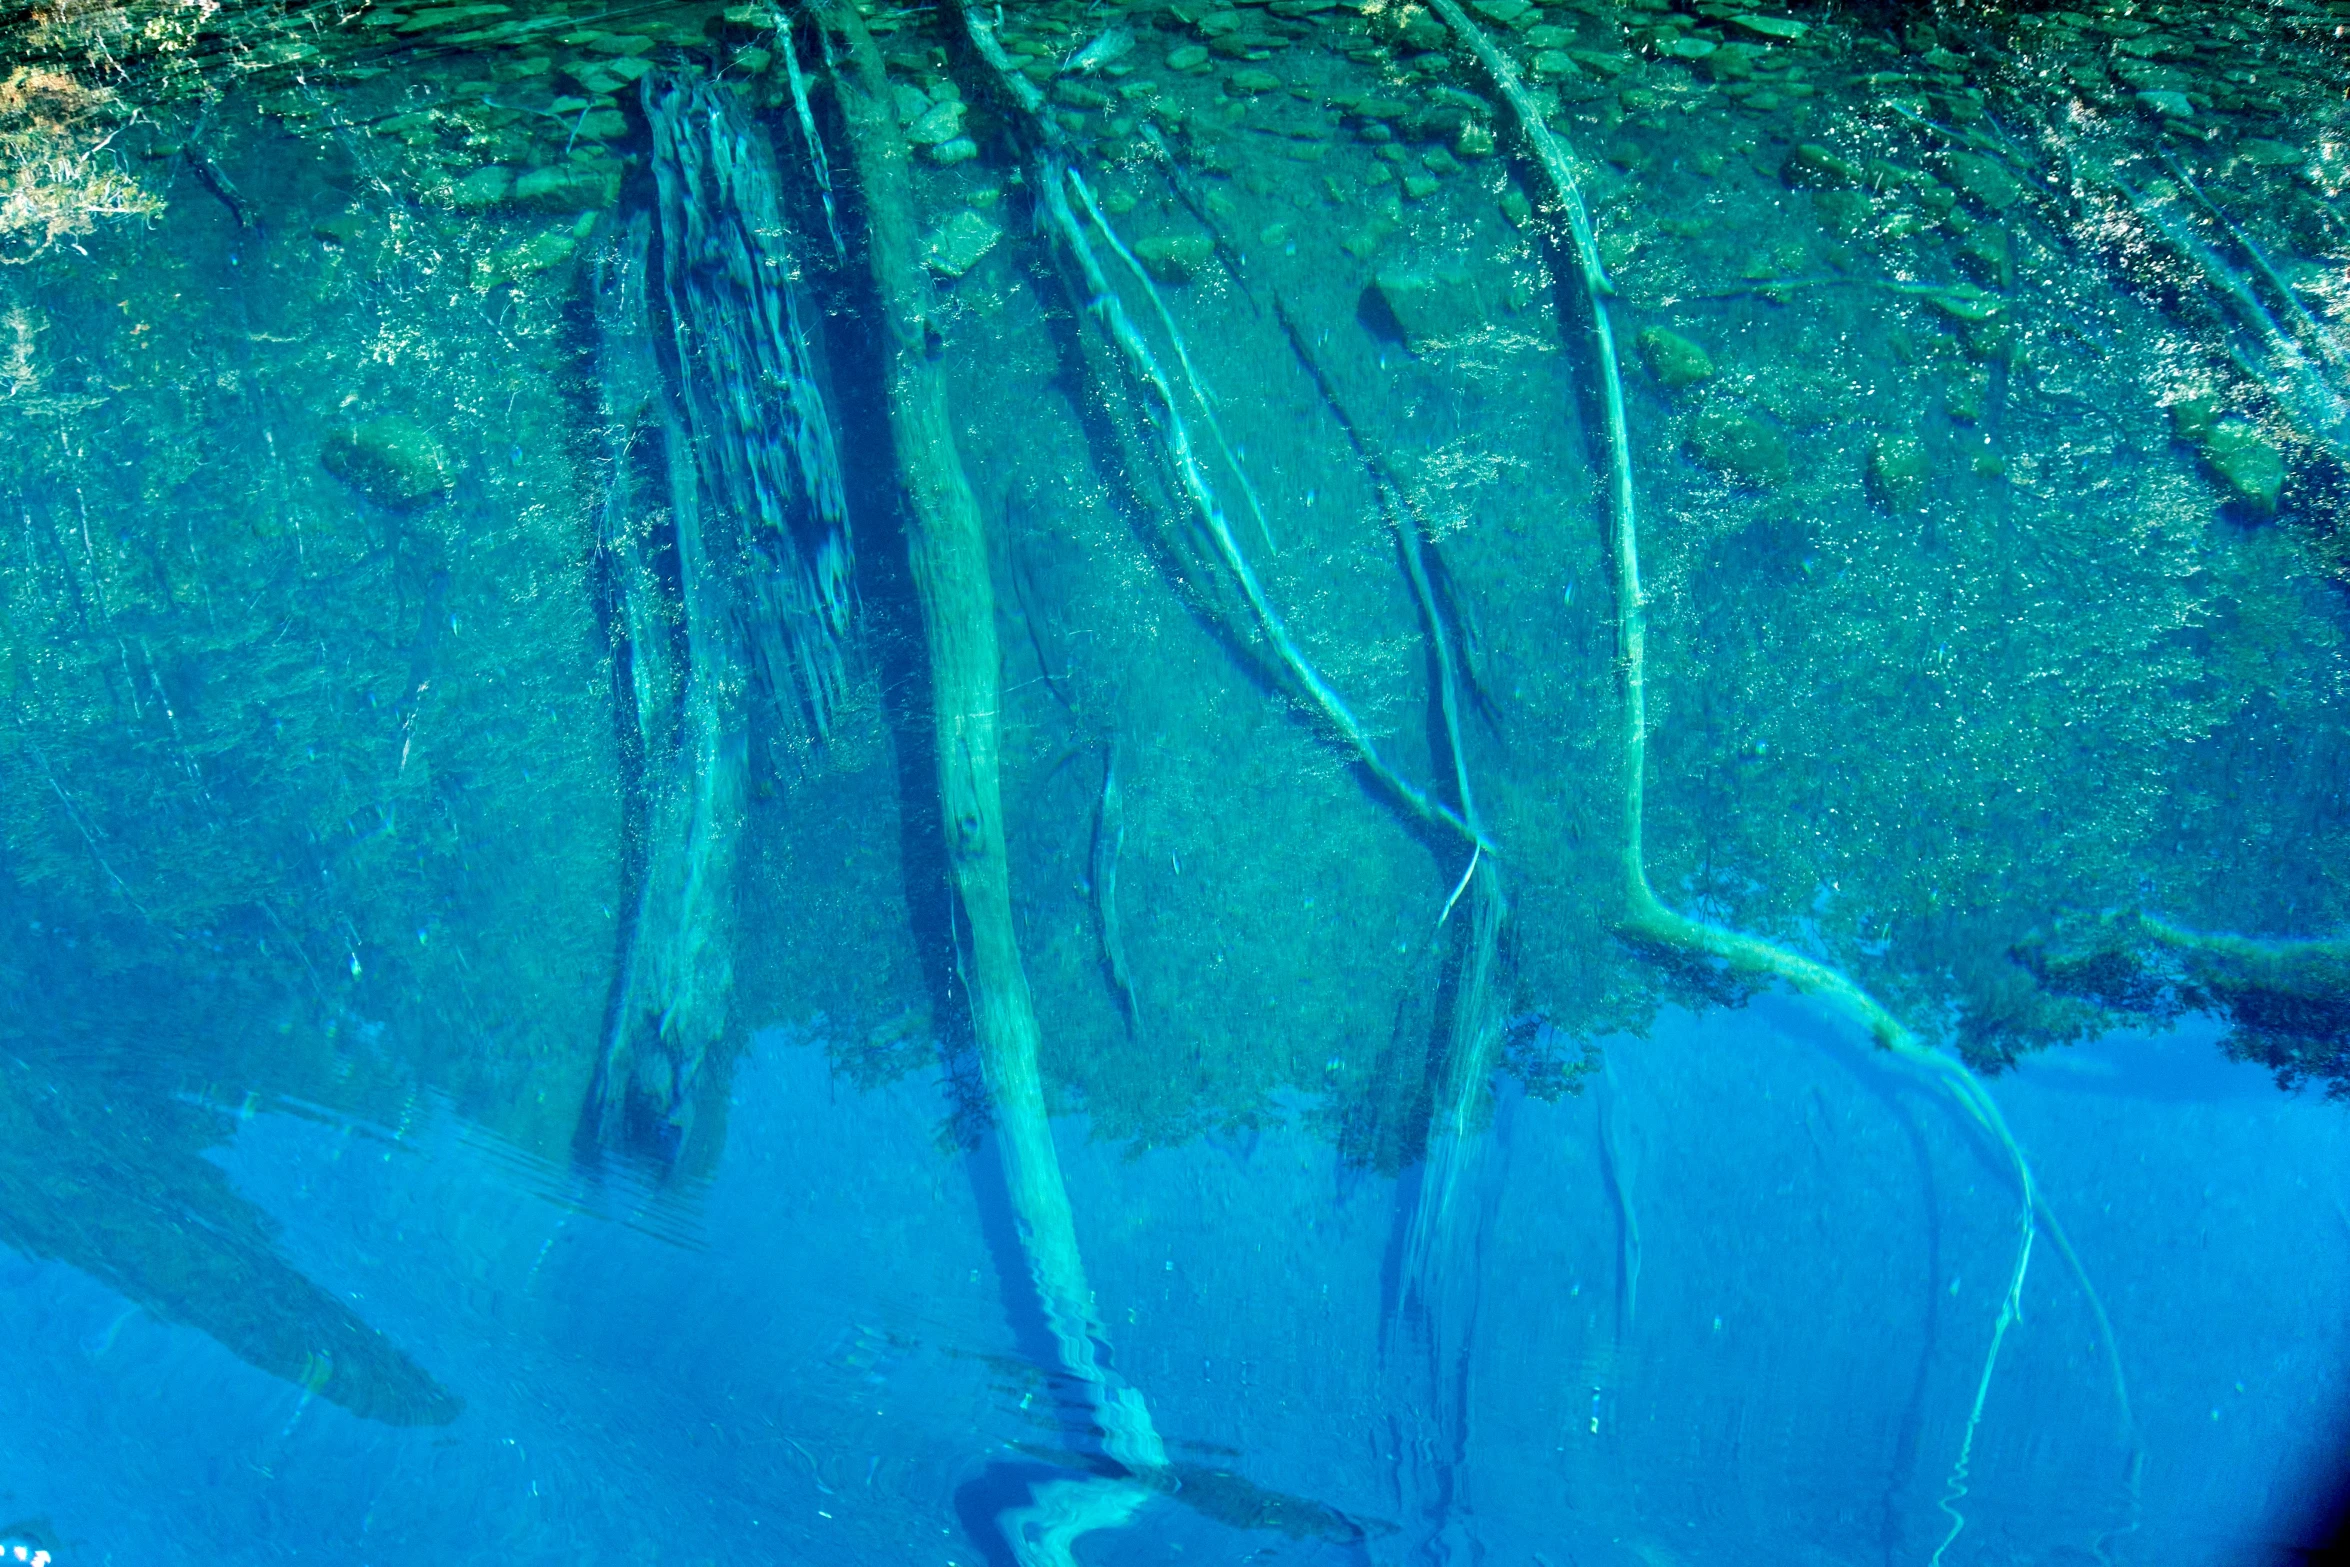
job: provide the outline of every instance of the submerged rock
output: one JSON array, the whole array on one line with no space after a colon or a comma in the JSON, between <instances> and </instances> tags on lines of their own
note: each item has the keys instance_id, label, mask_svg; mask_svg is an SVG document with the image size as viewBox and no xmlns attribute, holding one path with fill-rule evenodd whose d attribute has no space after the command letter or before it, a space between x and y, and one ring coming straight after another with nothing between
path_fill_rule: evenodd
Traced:
<instances>
[{"instance_id":1,"label":"submerged rock","mask_svg":"<svg viewBox=\"0 0 2350 1567\"><path fill-rule=\"evenodd\" d=\"M2227 488L2231 500L2251 515L2265 517L2275 512L2287 471L2283 454L2249 417L2224 411L2217 396L2194 393L2169 405L2175 438L2196 448L2209 472Z\"/></svg>"},{"instance_id":2,"label":"submerged rock","mask_svg":"<svg viewBox=\"0 0 2350 1567\"><path fill-rule=\"evenodd\" d=\"M926 261L931 270L948 279L962 278L1001 238L1001 231L976 212L966 209L946 221L929 238L926 245Z\"/></svg>"},{"instance_id":3,"label":"submerged rock","mask_svg":"<svg viewBox=\"0 0 2350 1567\"><path fill-rule=\"evenodd\" d=\"M545 211L574 212L607 209L616 202L620 183L619 165L610 162L592 163L573 162L528 169L512 181L511 199L516 206Z\"/></svg>"},{"instance_id":4,"label":"submerged rock","mask_svg":"<svg viewBox=\"0 0 2350 1567\"><path fill-rule=\"evenodd\" d=\"M1810 29L1810 24L1784 17L1737 14L1726 19L1729 25L1768 39L1780 41L1793 41L1802 38Z\"/></svg>"},{"instance_id":5,"label":"submerged rock","mask_svg":"<svg viewBox=\"0 0 2350 1567\"><path fill-rule=\"evenodd\" d=\"M1678 389L1703 382L1715 375L1715 368L1708 354L1698 343L1667 328L1650 326L1638 333L1637 344L1644 363L1654 379L1667 389Z\"/></svg>"},{"instance_id":6,"label":"submerged rock","mask_svg":"<svg viewBox=\"0 0 2350 1567\"><path fill-rule=\"evenodd\" d=\"M1782 165L1781 178L1789 187L1821 189L1862 185L1865 175L1861 167L1818 143L1802 143L1793 148Z\"/></svg>"},{"instance_id":7,"label":"submerged rock","mask_svg":"<svg viewBox=\"0 0 2350 1567\"><path fill-rule=\"evenodd\" d=\"M1379 270L1369 291L1378 311L1382 309L1406 344L1416 350L1473 336L1484 329L1488 315L1473 275L1465 265L1454 263L1431 267L1395 265Z\"/></svg>"},{"instance_id":8,"label":"submerged rock","mask_svg":"<svg viewBox=\"0 0 2350 1567\"><path fill-rule=\"evenodd\" d=\"M915 146L932 147L943 145L961 136L965 110L960 100L951 98L939 101L926 110L908 127L907 137Z\"/></svg>"},{"instance_id":9,"label":"submerged rock","mask_svg":"<svg viewBox=\"0 0 2350 1567\"><path fill-rule=\"evenodd\" d=\"M449 476L443 449L430 433L405 416L391 415L336 430L329 435L321 451L321 464L374 503L397 510L413 510L439 497L448 488Z\"/></svg>"},{"instance_id":10,"label":"submerged rock","mask_svg":"<svg viewBox=\"0 0 2350 1567\"><path fill-rule=\"evenodd\" d=\"M2004 166L1990 157L1972 153L1952 152L1943 159L1943 175L1956 190L1992 213L2004 212L2022 199L2025 190L2020 180Z\"/></svg>"},{"instance_id":11,"label":"submerged rock","mask_svg":"<svg viewBox=\"0 0 2350 1567\"><path fill-rule=\"evenodd\" d=\"M1784 441L1777 431L1756 417L1731 408L1717 407L1702 411L1690 425L1685 445L1693 459L1736 483L1770 487L1789 477L1792 467Z\"/></svg>"},{"instance_id":12,"label":"submerged rock","mask_svg":"<svg viewBox=\"0 0 2350 1567\"><path fill-rule=\"evenodd\" d=\"M515 183L515 174L510 168L493 164L472 171L458 180L449 188L449 204L461 211L478 211L494 206L507 199Z\"/></svg>"},{"instance_id":13,"label":"submerged rock","mask_svg":"<svg viewBox=\"0 0 2350 1567\"><path fill-rule=\"evenodd\" d=\"M2263 517L2274 514L2287 472L2283 455L2250 420L2231 415L2216 422L2200 444L2207 467L2227 486L2233 500L2249 513Z\"/></svg>"},{"instance_id":14,"label":"submerged rock","mask_svg":"<svg viewBox=\"0 0 2350 1567\"><path fill-rule=\"evenodd\" d=\"M1147 237L1135 243L1132 248L1146 271L1156 280L1163 283L1187 283L1213 261L1215 243L1205 235L1159 235Z\"/></svg>"},{"instance_id":15,"label":"submerged rock","mask_svg":"<svg viewBox=\"0 0 2350 1567\"><path fill-rule=\"evenodd\" d=\"M1881 435L1873 442L1866 473L1866 486L1873 501L1890 512L1903 513L1918 511L1924 502L1930 469L1925 447L1914 434Z\"/></svg>"}]
</instances>

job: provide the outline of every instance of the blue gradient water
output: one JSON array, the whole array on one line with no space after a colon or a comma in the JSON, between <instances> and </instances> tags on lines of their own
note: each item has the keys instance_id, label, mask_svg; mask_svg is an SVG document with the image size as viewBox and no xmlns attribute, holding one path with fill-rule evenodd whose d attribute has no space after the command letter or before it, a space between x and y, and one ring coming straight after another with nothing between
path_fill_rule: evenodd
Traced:
<instances>
[{"instance_id":1,"label":"blue gradient water","mask_svg":"<svg viewBox=\"0 0 2350 1567\"><path fill-rule=\"evenodd\" d=\"M737 1082L729 1152L689 1208L596 1193L500 1152L427 1103L404 1132L325 1117L254 1115L215 1157L281 1225L285 1257L409 1347L467 1403L453 1427L392 1430L301 1394L60 1264L8 1259L0 1304L0 1471L8 1510L46 1516L69 1561L124 1563L742 1561L976 1563L1001 1546L966 1527L1056 1439L1042 1378L1008 1321L986 1160L936 1150L934 1084L857 1095L833 1084L814 1040L764 1032ZM1616 1051L1605 1093L1502 1107L1480 1203L1464 1493L1490 1561L1914 1560L1942 1533L1941 1496L2008 1257L2014 1198L2001 1163L1940 1104L1790 1001L1671 1021ZM2331 1482L2350 1394L2339 1300L2350 1283L2343 1126L2334 1106L2284 1098L2193 1030L2160 1039L2114 1037L2021 1070L1996 1090L2112 1312L2148 1457L2130 1561L2270 1560ZM1059 1126L1086 1253L1121 1348L1179 1458L1289 1496L1290 1535L1187 1510L1179 1493L1088 1561L1377 1560L1398 1517L1393 1415L1380 1405L1379 1303L1397 1206L1394 1183L1338 1169L1326 1143L1285 1130L1132 1156ZM2028 1560L2078 1560L2127 1523L2126 1453L2084 1303L2052 1255L2041 1256L1992 1393L1965 1500L1969 1538ZM1637 1300L1624 1300L1622 1219L1595 1151L1604 1114L1637 1227Z\"/></svg>"}]
</instances>

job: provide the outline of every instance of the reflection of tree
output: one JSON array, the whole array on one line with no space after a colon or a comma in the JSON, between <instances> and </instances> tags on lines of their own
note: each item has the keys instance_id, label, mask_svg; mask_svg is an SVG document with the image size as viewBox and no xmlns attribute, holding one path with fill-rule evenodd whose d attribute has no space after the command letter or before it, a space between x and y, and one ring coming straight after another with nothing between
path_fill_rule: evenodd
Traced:
<instances>
[{"instance_id":1,"label":"reflection of tree","mask_svg":"<svg viewBox=\"0 0 2350 1567\"><path fill-rule=\"evenodd\" d=\"M233 1130L233 1119L193 1097L203 1081L176 1051L157 1052L153 1032L171 1020L94 998L83 990L19 971L7 989L31 1009L17 1013L0 1064L0 1240L29 1254L68 1262L123 1293L160 1319L195 1326L251 1365L305 1388L364 1417L399 1425L447 1423L461 1404L397 1346L276 1254L274 1221L233 1190L225 1172L203 1155ZM211 998L227 1013L245 998L231 993Z\"/></svg>"}]
</instances>

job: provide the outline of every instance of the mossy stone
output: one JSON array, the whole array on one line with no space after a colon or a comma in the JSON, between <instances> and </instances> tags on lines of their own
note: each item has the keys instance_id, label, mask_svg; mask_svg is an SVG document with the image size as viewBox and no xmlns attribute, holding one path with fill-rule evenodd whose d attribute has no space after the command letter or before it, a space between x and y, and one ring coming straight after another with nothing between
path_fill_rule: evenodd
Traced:
<instances>
[{"instance_id":1,"label":"mossy stone","mask_svg":"<svg viewBox=\"0 0 2350 1567\"><path fill-rule=\"evenodd\" d=\"M607 161L596 163L566 162L526 170L512 182L511 199L515 205L535 210L561 212L603 210L616 203L620 182L619 165Z\"/></svg>"},{"instance_id":2,"label":"mossy stone","mask_svg":"<svg viewBox=\"0 0 2350 1567\"><path fill-rule=\"evenodd\" d=\"M2013 248L2009 231L1998 223L1984 222L1971 227L1961 239L1957 258L1962 268L1987 283L1997 285L2005 279L2012 264Z\"/></svg>"},{"instance_id":3,"label":"mossy stone","mask_svg":"<svg viewBox=\"0 0 2350 1567\"><path fill-rule=\"evenodd\" d=\"M1773 486L1790 477L1791 464L1784 440L1774 428L1754 416L1732 408L1718 407L1705 409L1691 422L1686 441L1687 450L1698 462L1736 483L1758 486Z\"/></svg>"},{"instance_id":4,"label":"mossy stone","mask_svg":"<svg viewBox=\"0 0 2350 1567\"><path fill-rule=\"evenodd\" d=\"M405 416L390 415L330 432L320 454L322 466L373 502L395 510L414 510L440 497L450 484L443 449L430 433Z\"/></svg>"},{"instance_id":5,"label":"mossy stone","mask_svg":"<svg viewBox=\"0 0 2350 1567\"><path fill-rule=\"evenodd\" d=\"M1415 7L1405 9L1399 30L1402 42L1413 49L1424 51L1438 50L1445 47L1450 37L1449 27L1438 18Z\"/></svg>"},{"instance_id":6,"label":"mossy stone","mask_svg":"<svg viewBox=\"0 0 2350 1567\"><path fill-rule=\"evenodd\" d=\"M1792 149L1781 168L1781 179L1792 188L1827 189L1855 186L1863 184L1864 172L1860 166L1838 155L1825 146L1817 143L1801 143Z\"/></svg>"},{"instance_id":7,"label":"mossy stone","mask_svg":"<svg viewBox=\"0 0 2350 1567\"><path fill-rule=\"evenodd\" d=\"M2307 161L2305 154L2297 147L2276 140L2254 137L2238 142L2235 149L2236 156L2259 167L2282 169L2297 168Z\"/></svg>"},{"instance_id":8,"label":"mossy stone","mask_svg":"<svg viewBox=\"0 0 2350 1567\"><path fill-rule=\"evenodd\" d=\"M1930 465L1924 444L1912 433L1881 435L1873 441L1865 479L1869 495L1878 505L1893 513L1911 513L1922 508L1930 475Z\"/></svg>"},{"instance_id":9,"label":"mossy stone","mask_svg":"<svg viewBox=\"0 0 2350 1567\"><path fill-rule=\"evenodd\" d=\"M1214 254L1213 240L1203 234L1149 236L1135 243L1132 250L1147 272L1158 282L1173 284L1188 282L1211 264Z\"/></svg>"},{"instance_id":10,"label":"mossy stone","mask_svg":"<svg viewBox=\"0 0 2350 1567\"><path fill-rule=\"evenodd\" d=\"M1824 229L1837 236L1850 236L1860 232L1867 227L1874 210L1872 198L1863 190L1848 188L1816 191L1812 198L1815 214Z\"/></svg>"},{"instance_id":11,"label":"mossy stone","mask_svg":"<svg viewBox=\"0 0 2350 1567\"><path fill-rule=\"evenodd\" d=\"M2221 404L2216 396L2206 393L2185 395L2169 405L2174 435L2182 441L2199 445L2207 438L2221 414Z\"/></svg>"},{"instance_id":12,"label":"mossy stone","mask_svg":"<svg viewBox=\"0 0 2350 1567\"><path fill-rule=\"evenodd\" d=\"M449 204L460 211L480 211L496 205L508 197L515 183L514 170L494 164L473 170L455 182L449 189Z\"/></svg>"},{"instance_id":13,"label":"mossy stone","mask_svg":"<svg viewBox=\"0 0 2350 1567\"><path fill-rule=\"evenodd\" d=\"M1382 269L1375 275L1371 291L1408 346L1416 350L1472 337L1483 330L1489 316L1472 272L1464 265L1453 263L1429 267L1394 265Z\"/></svg>"},{"instance_id":14,"label":"mossy stone","mask_svg":"<svg viewBox=\"0 0 2350 1567\"><path fill-rule=\"evenodd\" d=\"M2003 165L1988 157L1974 153L1952 152L1943 159L1943 173L1954 188L1989 211L1996 213L2007 211L2022 199L2024 188L2020 180Z\"/></svg>"},{"instance_id":15,"label":"mossy stone","mask_svg":"<svg viewBox=\"0 0 2350 1567\"><path fill-rule=\"evenodd\" d=\"M1752 77L1756 61L1766 53L1761 46L1732 42L1722 44L1704 58L1703 67L1716 82L1742 81Z\"/></svg>"},{"instance_id":16,"label":"mossy stone","mask_svg":"<svg viewBox=\"0 0 2350 1567\"><path fill-rule=\"evenodd\" d=\"M1667 328L1651 326L1638 333L1637 343L1643 361L1652 377L1661 385L1669 389L1684 388L1710 379L1716 372L1710 357L1698 343Z\"/></svg>"},{"instance_id":17,"label":"mossy stone","mask_svg":"<svg viewBox=\"0 0 2350 1567\"><path fill-rule=\"evenodd\" d=\"M947 219L929 238L926 244L926 262L931 270L948 279L962 278L1001 238L1001 230L977 213L966 209Z\"/></svg>"},{"instance_id":18,"label":"mossy stone","mask_svg":"<svg viewBox=\"0 0 2350 1567\"><path fill-rule=\"evenodd\" d=\"M2274 514L2287 472L2283 455L2249 419L2229 415L2214 422L2200 444L2208 468L2227 486L2233 500L2250 514L2263 517Z\"/></svg>"},{"instance_id":19,"label":"mossy stone","mask_svg":"<svg viewBox=\"0 0 2350 1567\"><path fill-rule=\"evenodd\" d=\"M939 101L923 112L907 130L908 140L917 146L927 147L945 144L961 135L965 109L960 100L950 98Z\"/></svg>"}]
</instances>

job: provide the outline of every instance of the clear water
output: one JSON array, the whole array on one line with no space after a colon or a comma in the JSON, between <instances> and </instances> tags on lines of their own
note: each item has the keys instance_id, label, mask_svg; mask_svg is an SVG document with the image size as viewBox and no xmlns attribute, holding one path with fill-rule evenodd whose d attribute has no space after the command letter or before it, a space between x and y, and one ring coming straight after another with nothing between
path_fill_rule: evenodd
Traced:
<instances>
[{"instance_id":1,"label":"clear water","mask_svg":"<svg viewBox=\"0 0 2350 1567\"><path fill-rule=\"evenodd\" d=\"M2350 13L2326 5L2110 4L2073 11L1360 0L959 8L54 3L0 32L0 1367L0 1552L49 1562L1566 1563L2203 1563L2316 1559L2349 1435L2350 537Z\"/></svg>"}]
</instances>

